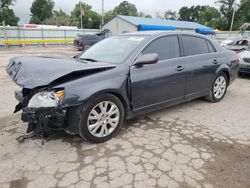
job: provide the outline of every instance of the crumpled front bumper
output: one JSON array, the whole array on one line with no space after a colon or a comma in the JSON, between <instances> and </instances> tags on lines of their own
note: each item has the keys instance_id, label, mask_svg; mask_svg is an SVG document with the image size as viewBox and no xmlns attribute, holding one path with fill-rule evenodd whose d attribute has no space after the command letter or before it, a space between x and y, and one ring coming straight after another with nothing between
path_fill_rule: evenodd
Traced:
<instances>
[{"instance_id":1,"label":"crumpled front bumper","mask_svg":"<svg viewBox=\"0 0 250 188\"><path fill-rule=\"evenodd\" d=\"M16 91L15 93L15 97L19 102L15 109L15 112L22 110L21 116L21 120L28 123L28 128L27 132L30 132L37 128L41 129L49 129L62 130L66 127L66 123L67 109L62 107L61 107L31 108L27 107L29 100L29 98L24 96L23 95L22 91Z\"/></svg>"},{"instance_id":2,"label":"crumpled front bumper","mask_svg":"<svg viewBox=\"0 0 250 188\"><path fill-rule=\"evenodd\" d=\"M22 109L23 113L22 111L21 117L22 121L27 122L32 125L33 128L31 129L35 129L38 126L42 126L38 128L45 128L55 130L62 130L65 128L66 124L66 116L67 110L59 107L39 108L33 109L35 108L28 108L26 107ZM33 130L29 130L28 132L32 131Z\"/></svg>"}]
</instances>

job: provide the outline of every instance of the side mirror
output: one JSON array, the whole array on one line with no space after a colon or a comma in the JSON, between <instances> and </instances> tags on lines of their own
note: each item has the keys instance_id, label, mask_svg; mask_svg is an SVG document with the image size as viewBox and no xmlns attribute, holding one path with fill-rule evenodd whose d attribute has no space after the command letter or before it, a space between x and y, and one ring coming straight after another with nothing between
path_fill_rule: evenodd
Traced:
<instances>
[{"instance_id":1,"label":"side mirror","mask_svg":"<svg viewBox=\"0 0 250 188\"><path fill-rule=\"evenodd\" d=\"M140 65L149 64L153 64L157 63L159 59L159 55L155 53L152 53L148 54L144 54L139 57L134 64L135 65Z\"/></svg>"}]
</instances>

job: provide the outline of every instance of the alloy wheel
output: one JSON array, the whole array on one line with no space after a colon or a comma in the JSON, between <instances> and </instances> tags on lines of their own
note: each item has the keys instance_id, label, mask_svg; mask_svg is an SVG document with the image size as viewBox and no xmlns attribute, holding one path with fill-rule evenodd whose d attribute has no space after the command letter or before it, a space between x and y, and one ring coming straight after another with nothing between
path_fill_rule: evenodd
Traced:
<instances>
[{"instance_id":1,"label":"alloy wheel","mask_svg":"<svg viewBox=\"0 0 250 188\"><path fill-rule=\"evenodd\" d=\"M227 84L226 80L224 76L219 76L215 81L213 89L213 93L215 98L219 99L223 97L226 91Z\"/></svg>"},{"instance_id":2,"label":"alloy wheel","mask_svg":"<svg viewBox=\"0 0 250 188\"><path fill-rule=\"evenodd\" d=\"M87 126L89 131L93 136L98 137L105 137L111 134L115 129L119 123L120 117L120 113L119 109L116 104L110 101L102 101L92 108L92 109L89 114L87 122Z\"/></svg>"}]
</instances>

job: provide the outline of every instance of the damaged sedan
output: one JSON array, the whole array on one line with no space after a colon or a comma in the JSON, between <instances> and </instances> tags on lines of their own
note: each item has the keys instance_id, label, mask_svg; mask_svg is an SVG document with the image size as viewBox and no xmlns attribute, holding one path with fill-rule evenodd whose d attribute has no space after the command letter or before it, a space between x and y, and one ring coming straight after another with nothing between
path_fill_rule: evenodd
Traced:
<instances>
[{"instance_id":1,"label":"damaged sedan","mask_svg":"<svg viewBox=\"0 0 250 188\"><path fill-rule=\"evenodd\" d=\"M11 59L6 70L15 83L22 87L21 91L15 91L15 96L19 103L16 107L15 112L22 110L21 118L24 122L28 122L27 132L32 135L42 133L46 130L64 130L68 133L78 135L91 142L98 143L106 141L114 136L120 129L123 121L136 116L201 97L203 97L212 102L218 102L222 100L226 93L228 85L237 77L239 59L235 53L222 47L212 40L202 35L184 32L150 31L146 32L128 33L108 38L96 44L74 59L66 59L42 57L19 57Z\"/></svg>"}]
</instances>

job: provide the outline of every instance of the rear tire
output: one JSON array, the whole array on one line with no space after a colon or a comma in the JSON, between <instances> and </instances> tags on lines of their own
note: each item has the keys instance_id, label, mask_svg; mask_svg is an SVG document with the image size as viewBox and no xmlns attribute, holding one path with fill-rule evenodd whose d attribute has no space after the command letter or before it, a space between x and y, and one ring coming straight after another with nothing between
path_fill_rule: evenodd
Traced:
<instances>
[{"instance_id":1,"label":"rear tire","mask_svg":"<svg viewBox=\"0 0 250 188\"><path fill-rule=\"evenodd\" d=\"M225 73L221 72L216 77L212 85L209 94L204 98L207 100L214 103L219 102L223 99L226 93L228 85L229 82L227 77Z\"/></svg>"},{"instance_id":2,"label":"rear tire","mask_svg":"<svg viewBox=\"0 0 250 188\"><path fill-rule=\"evenodd\" d=\"M80 106L81 109L80 112L79 132L80 136L90 142L95 143L101 143L106 141L112 138L121 128L124 117L124 109L122 104L120 100L115 96L111 94L103 94Z\"/></svg>"}]
</instances>

